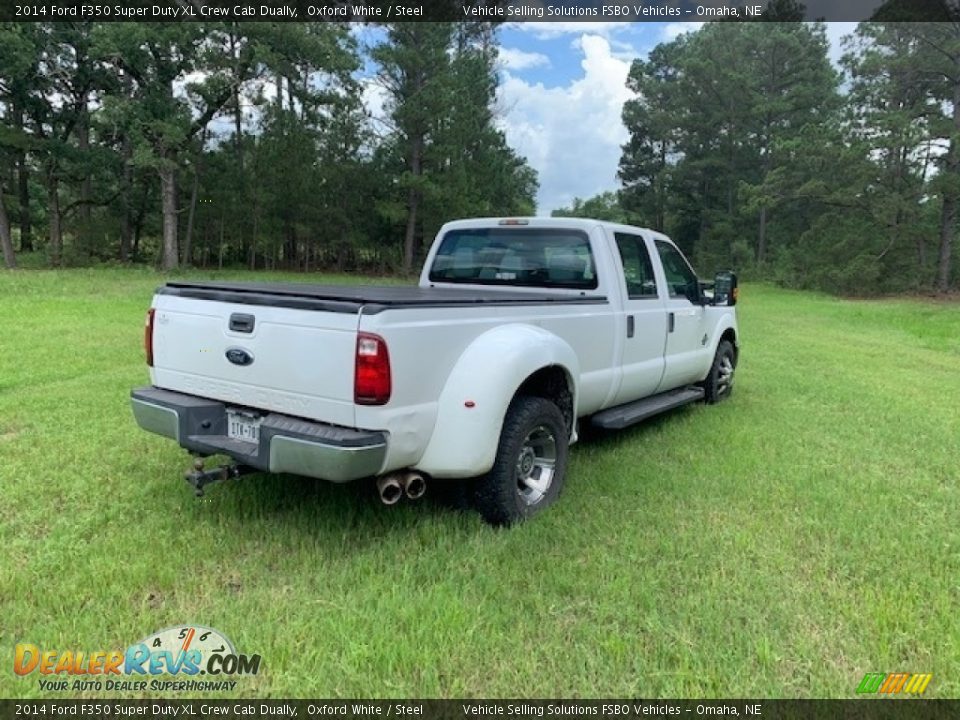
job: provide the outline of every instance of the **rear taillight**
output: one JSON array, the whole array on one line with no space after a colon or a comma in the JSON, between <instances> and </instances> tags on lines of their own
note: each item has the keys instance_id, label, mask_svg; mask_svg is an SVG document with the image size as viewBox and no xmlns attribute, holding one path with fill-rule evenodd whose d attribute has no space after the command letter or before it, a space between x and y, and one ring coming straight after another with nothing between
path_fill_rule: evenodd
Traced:
<instances>
[{"instance_id":1,"label":"rear taillight","mask_svg":"<svg viewBox=\"0 0 960 720\"><path fill-rule=\"evenodd\" d=\"M144 346L147 365L151 367L154 365L153 344L153 332L155 309L151 307L147 312L145 320L144 333Z\"/></svg>"},{"instance_id":2,"label":"rear taillight","mask_svg":"<svg viewBox=\"0 0 960 720\"><path fill-rule=\"evenodd\" d=\"M389 356L385 341L377 335L368 333L359 333L356 346L354 399L356 404L367 405L383 405L389 401L391 394L391 374Z\"/></svg>"}]
</instances>

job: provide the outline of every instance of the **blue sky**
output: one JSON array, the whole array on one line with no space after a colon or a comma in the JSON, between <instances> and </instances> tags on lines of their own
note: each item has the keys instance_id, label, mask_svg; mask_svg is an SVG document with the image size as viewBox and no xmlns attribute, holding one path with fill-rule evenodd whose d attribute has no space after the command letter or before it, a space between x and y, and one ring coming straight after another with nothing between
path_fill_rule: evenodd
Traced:
<instances>
[{"instance_id":1,"label":"blue sky","mask_svg":"<svg viewBox=\"0 0 960 720\"><path fill-rule=\"evenodd\" d=\"M500 33L501 84L497 101L498 121L512 147L525 156L539 174L538 214L548 214L552 210L571 203L575 196L585 198L617 187L616 173L621 147L628 137L620 119L623 104L631 95L624 84L633 58L646 56L659 42L672 37L682 29L695 30L697 25L676 26L660 23L550 23L520 23L504 27Z\"/></svg>"},{"instance_id":2,"label":"blue sky","mask_svg":"<svg viewBox=\"0 0 960 720\"><path fill-rule=\"evenodd\" d=\"M524 75L550 86L566 85L582 75L581 61L584 57L579 51L578 41L585 35L595 35L607 38L611 45L612 52L630 60L639 55L646 55L648 51L665 38L674 35L665 23L591 23L512 23L504 26L498 33L502 48L507 51L505 59L506 69L513 71L525 70ZM541 60L524 69L522 61L517 65L513 50L541 55ZM670 27L695 29L699 24L692 23L688 26L676 24Z\"/></svg>"},{"instance_id":3,"label":"blue sky","mask_svg":"<svg viewBox=\"0 0 960 720\"><path fill-rule=\"evenodd\" d=\"M496 106L497 121L511 146L539 172L538 214L547 215L554 209L570 204L574 197L586 198L618 187L616 176L621 146L628 138L620 117L624 102L631 96L624 84L633 58L645 57L653 47L684 32L696 32L701 23L526 22L506 24L500 28L500 84ZM840 38L854 30L854 23L829 23L828 31L834 63L840 56ZM365 97L372 114L382 113L383 99L377 88L368 85Z\"/></svg>"}]
</instances>

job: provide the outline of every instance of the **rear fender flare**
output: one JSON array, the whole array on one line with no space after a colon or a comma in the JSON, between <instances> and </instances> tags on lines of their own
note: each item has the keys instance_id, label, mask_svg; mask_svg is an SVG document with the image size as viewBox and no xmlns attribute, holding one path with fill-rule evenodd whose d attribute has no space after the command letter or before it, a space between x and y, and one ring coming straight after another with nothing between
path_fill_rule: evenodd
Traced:
<instances>
[{"instance_id":1,"label":"rear fender flare","mask_svg":"<svg viewBox=\"0 0 960 720\"><path fill-rule=\"evenodd\" d=\"M579 366L576 354L566 341L542 328L528 324L511 324L489 330L471 343L457 362L447 380L439 398L434 431L417 468L436 477L458 478L479 476L488 471L493 464L505 415L511 401L524 381L539 370L556 365L564 370L572 396L574 417L576 412Z\"/></svg>"}]
</instances>

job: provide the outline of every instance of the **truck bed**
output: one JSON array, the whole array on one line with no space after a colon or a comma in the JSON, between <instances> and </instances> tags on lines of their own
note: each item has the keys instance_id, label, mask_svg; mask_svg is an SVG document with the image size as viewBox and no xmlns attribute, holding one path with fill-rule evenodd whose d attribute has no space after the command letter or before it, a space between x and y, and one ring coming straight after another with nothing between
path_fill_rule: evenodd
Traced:
<instances>
[{"instance_id":1,"label":"truck bed","mask_svg":"<svg viewBox=\"0 0 960 720\"><path fill-rule=\"evenodd\" d=\"M415 286L343 286L300 283L247 283L171 281L156 291L161 294L242 304L259 305L355 314L363 308L364 315L375 314L391 308L434 307L453 307L475 305L597 304L606 303L606 297L598 295L572 294L552 292L521 292L504 289L481 290L474 288L423 288Z\"/></svg>"}]
</instances>

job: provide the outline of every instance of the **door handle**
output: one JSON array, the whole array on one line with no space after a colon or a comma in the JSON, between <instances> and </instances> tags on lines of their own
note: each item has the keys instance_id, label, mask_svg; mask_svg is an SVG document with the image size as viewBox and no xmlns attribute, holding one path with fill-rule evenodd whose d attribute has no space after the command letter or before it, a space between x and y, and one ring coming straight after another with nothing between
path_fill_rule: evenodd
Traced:
<instances>
[{"instance_id":1,"label":"door handle","mask_svg":"<svg viewBox=\"0 0 960 720\"><path fill-rule=\"evenodd\" d=\"M627 316L627 338L631 338L634 337L635 329L635 321L633 316Z\"/></svg>"},{"instance_id":2,"label":"door handle","mask_svg":"<svg viewBox=\"0 0 960 720\"><path fill-rule=\"evenodd\" d=\"M668 332L674 332L675 326L675 312L668 312Z\"/></svg>"},{"instance_id":3,"label":"door handle","mask_svg":"<svg viewBox=\"0 0 960 720\"><path fill-rule=\"evenodd\" d=\"M235 332L250 333L253 331L255 322L255 317L249 314L233 313L229 319L229 329Z\"/></svg>"}]
</instances>

